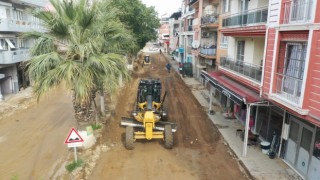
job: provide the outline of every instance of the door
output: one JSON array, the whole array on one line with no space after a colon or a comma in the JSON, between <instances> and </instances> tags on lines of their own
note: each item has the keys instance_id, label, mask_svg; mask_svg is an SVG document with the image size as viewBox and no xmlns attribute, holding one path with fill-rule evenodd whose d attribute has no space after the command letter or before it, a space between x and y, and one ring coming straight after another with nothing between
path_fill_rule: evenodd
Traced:
<instances>
[{"instance_id":1,"label":"door","mask_svg":"<svg viewBox=\"0 0 320 180\"><path fill-rule=\"evenodd\" d=\"M313 135L313 131L312 128L300 122L295 121L291 120L290 127L287 149L286 151L285 160L301 173L303 176L307 176L309 164L311 145Z\"/></svg>"},{"instance_id":2,"label":"door","mask_svg":"<svg viewBox=\"0 0 320 180\"><path fill-rule=\"evenodd\" d=\"M249 0L240 0L240 11L242 12L239 12L243 15L240 16L240 25L246 25L247 23L248 10L248 6Z\"/></svg>"},{"instance_id":3,"label":"door","mask_svg":"<svg viewBox=\"0 0 320 180\"><path fill-rule=\"evenodd\" d=\"M244 57L245 46L245 42L243 39L242 41L238 41L237 44L237 53L236 68L235 70L240 73L242 74L243 73Z\"/></svg>"}]
</instances>

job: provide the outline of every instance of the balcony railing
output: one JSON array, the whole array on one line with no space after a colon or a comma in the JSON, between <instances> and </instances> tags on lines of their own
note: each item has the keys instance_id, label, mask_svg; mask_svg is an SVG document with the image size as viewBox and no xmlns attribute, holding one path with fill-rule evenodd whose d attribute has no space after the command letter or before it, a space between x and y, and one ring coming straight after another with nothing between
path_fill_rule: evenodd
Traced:
<instances>
[{"instance_id":1,"label":"balcony railing","mask_svg":"<svg viewBox=\"0 0 320 180\"><path fill-rule=\"evenodd\" d=\"M291 1L284 3L284 13L283 24L293 23L298 22L308 22L311 18L311 14L313 2L314 1L310 0L306 2L301 2L299 1L295 3L291 2Z\"/></svg>"},{"instance_id":2,"label":"balcony railing","mask_svg":"<svg viewBox=\"0 0 320 180\"><path fill-rule=\"evenodd\" d=\"M10 64L19 62L27 60L29 57L29 49L17 49L19 50L9 51L1 51L0 54L0 64Z\"/></svg>"},{"instance_id":3,"label":"balcony railing","mask_svg":"<svg viewBox=\"0 0 320 180\"><path fill-rule=\"evenodd\" d=\"M262 72L262 67L257 65L241 61L232 60L226 57L221 57L220 60L220 66L243 75L249 78L258 82L261 82Z\"/></svg>"},{"instance_id":4,"label":"balcony railing","mask_svg":"<svg viewBox=\"0 0 320 180\"><path fill-rule=\"evenodd\" d=\"M301 93L302 83L302 79L297 78L281 74L277 74L276 81L277 83L276 88L276 92L280 97L285 99L296 104L298 104L300 99Z\"/></svg>"},{"instance_id":5,"label":"balcony railing","mask_svg":"<svg viewBox=\"0 0 320 180\"><path fill-rule=\"evenodd\" d=\"M215 15L210 15L202 16L201 19L201 25L210 24L217 24L219 23L218 18L218 14L213 14Z\"/></svg>"},{"instance_id":6,"label":"balcony railing","mask_svg":"<svg viewBox=\"0 0 320 180\"><path fill-rule=\"evenodd\" d=\"M23 20L7 19L2 19L1 17L0 22L0 27L1 31L18 32L25 32L34 30L37 31L45 31L45 30L41 24L40 22L36 22Z\"/></svg>"},{"instance_id":7,"label":"balcony railing","mask_svg":"<svg viewBox=\"0 0 320 180\"><path fill-rule=\"evenodd\" d=\"M43 7L50 1L48 0L19 0L28 4L31 4Z\"/></svg>"},{"instance_id":8,"label":"balcony railing","mask_svg":"<svg viewBox=\"0 0 320 180\"><path fill-rule=\"evenodd\" d=\"M216 54L216 48L207 48L201 47L200 49L200 53L206 55L211 56L215 56Z\"/></svg>"},{"instance_id":9,"label":"balcony railing","mask_svg":"<svg viewBox=\"0 0 320 180\"><path fill-rule=\"evenodd\" d=\"M266 23L267 21L268 14L268 10L267 6L262 8L251 10L245 11L240 13L234 14L229 17L225 17L222 21L222 27L241 26L246 26L252 24L262 23Z\"/></svg>"}]
</instances>

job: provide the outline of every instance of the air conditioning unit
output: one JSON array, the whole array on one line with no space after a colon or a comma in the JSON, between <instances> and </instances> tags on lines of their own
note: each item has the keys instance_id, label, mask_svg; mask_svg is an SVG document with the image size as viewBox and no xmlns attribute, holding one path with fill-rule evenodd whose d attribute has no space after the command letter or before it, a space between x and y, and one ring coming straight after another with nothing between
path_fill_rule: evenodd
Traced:
<instances>
[{"instance_id":1,"label":"air conditioning unit","mask_svg":"<svg viewBox=\"0 0 320 180\"><path fill-rule=\"evenodd\" d=\"M209 32L202 32L202 37L204 38L208 38L210 36Z\"/></svg>"}]
</instances>

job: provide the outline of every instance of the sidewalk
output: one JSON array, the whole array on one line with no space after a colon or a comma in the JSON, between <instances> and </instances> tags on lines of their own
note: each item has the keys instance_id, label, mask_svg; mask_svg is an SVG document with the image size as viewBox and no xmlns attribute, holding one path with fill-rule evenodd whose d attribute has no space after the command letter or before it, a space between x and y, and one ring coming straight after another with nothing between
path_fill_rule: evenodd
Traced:
<instances>
[{"instance_id":1,"label":"sidewalk","mask_svg":"<svg viewBox=\"0 0 320 180\"><path fill-rule=\"evenodd\" d=\"M208 112L208 116L216 127L218 128L224 139L228 145L233 151L238 158L240 162L247 170L253 178L261 180L275 179L279 180L291 179L289 180L299 179L303 179L297 174L287 165L279 158L271 159L266 155L262 153L259 145L253 146L248 146L247 153L247 157L243 157L242 154L243 142L240 138L236 133L236 130L243 127L238 120L234 119L225 119L222 113L216 110L215 114L211 115ZM181 77L188 86L192 88L192 92L201 105L208 111L209 109L209 92L200 82L193 78L185 78ZM172 59L170 55L166 53L164 53L165 58L171 63L172 67L175 71L179 72L178 68L178 62ZM213 104L220 104L217 102L213 102Z\"/></svg>"}]
</instances>

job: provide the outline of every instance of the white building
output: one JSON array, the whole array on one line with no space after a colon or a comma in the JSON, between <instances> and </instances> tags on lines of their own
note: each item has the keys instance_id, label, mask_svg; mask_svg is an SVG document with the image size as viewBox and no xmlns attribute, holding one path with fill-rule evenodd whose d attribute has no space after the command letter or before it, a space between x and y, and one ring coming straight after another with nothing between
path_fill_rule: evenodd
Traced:
<instances>
[{"instance_id":1,"label":"white building","mask_svg":"<svg viewBox=\"0 0 320 180\"><path fill-rule=\"evenodd\" d=\"M20 88L29 84L29 80L21 66L24 61L28 60L29 54L29 50L33 43L33 39L23 39L20 35L21 33L31 31L41 31L45 30L42 28L38 19L27 13L28 9L40 8L44 8L48 4L48 0L8 0L4 1L0 1L0 100L4 99L4 95L18 92Z\"/></svg>"}]
</instances>

